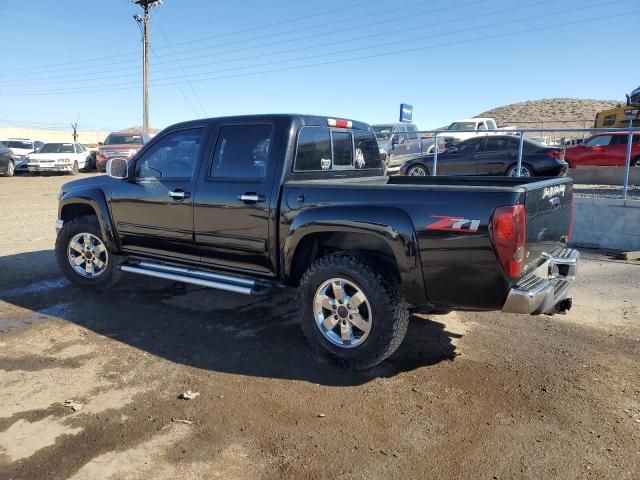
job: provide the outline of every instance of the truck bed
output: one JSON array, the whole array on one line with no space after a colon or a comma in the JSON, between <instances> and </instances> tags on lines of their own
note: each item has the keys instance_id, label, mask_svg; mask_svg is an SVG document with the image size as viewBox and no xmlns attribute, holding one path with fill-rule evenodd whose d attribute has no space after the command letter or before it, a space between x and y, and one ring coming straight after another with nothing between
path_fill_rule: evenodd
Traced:
<instances>
[{"instance_id":1,"label":"truck bed","mask_svg":"<svg viewBox=\"0 0 640 480\"><path fill-rule=\"evenodd\" d=\"M540 266L548 253L564 247L569 238L572 220L572 179L564 177L542 178L479 177L401 177L370 176L366 177L288 181L284 185L284 198L288 198L288 190L295 190L296 194L304 198L304 205L287 213L288 221L292 221L298 213L317 208L342 208L347 219L351 215L354 219L358 208L376 211L382 220L386 218L384 212L396 218L408 216L415 232L417 244L416 261L421 268L429 303L447 307L474 309L496 309L502 305L510 288L517 284L519 279ZM526 247L522 253L522 269L517 278L511 278L500 265L500 261L493 237L492 222L497 207L523 205L526 213Z\"/></svg>"}]
</instances>

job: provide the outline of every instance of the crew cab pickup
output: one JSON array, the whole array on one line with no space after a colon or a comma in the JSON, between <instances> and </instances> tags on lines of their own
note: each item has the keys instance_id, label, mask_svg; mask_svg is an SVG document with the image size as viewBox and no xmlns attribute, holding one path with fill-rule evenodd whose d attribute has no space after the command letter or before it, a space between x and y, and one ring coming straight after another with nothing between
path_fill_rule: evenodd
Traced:
<instances>
[{"instance_id":1,"label":"crew cab pickup","mask_svg":"<svg viewBox=\"0 0 640 480\"><path fill-rule=\"evenodd\" d=\"M567 247L572 223L572 182L570 178L384 177L378 145L369 125L355 121L303 115L258 115L197 120L170 126L145 145L133 159L111 159L107 165L108 175L66 183L60 193L55 251L59 267L74 283L92 288L106 288L127 272L257 296L276 283L299 288L299 318L305 336L318 351L353 369L366 369L390 356L405 337L410 311L491 310L527 314L550 314L568 311L572 301L566 296L575 276L579 253Z\"/></svg>"},{"instance_id":2,"label":"crew cab pickup","mask_svg":"<svg viewBox=\"0 0 640 480\"><path fill-rule=\"evenodd\" d=\"M487 117L476 117L458 120L446 127L445 132L441 134L447 141L447 145L454 145L462 141L478 136L515 134L515 126L498 127L494 119Z\"/></svg>"}]
</instances>

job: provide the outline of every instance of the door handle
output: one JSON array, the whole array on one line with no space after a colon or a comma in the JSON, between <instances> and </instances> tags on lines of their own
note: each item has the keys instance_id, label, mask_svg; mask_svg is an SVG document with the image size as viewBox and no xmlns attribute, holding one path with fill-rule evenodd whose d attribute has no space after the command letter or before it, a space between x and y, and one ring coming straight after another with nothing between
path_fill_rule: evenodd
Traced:
<instances>
[{"instance_id":1,"label":"door handle","mask_svg":"<svg viewBox=\"0 0 640 480\"><path fill-rule=\"evenodd\" d=\"M185 198L189 198L190 196L189 192L187 192L177 189L179 190L169 191L169 193L168 193L171 198L175 200L184 200Z\"/></svg>"},{"instance_id":2,"label":"door handle","mask_svg":"<svg viewBox=\"0 0 640 480\"><path fill-rule=\"evenodd\" d=\"M243 202L248 203L254 203L261 202L265 200L265 197L256 193L250 192L239 195L238 199Z\"/></svg>"}]
</instances>

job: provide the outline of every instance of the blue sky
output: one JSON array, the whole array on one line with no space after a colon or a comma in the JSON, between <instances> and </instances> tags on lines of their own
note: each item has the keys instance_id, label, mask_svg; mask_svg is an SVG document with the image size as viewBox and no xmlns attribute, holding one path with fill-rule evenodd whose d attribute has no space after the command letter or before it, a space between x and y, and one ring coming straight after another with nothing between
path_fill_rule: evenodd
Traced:
<instances>
[{"instance_id":1,"label":"blue sky","mask_svg":"<svg viewBox=\"0 0 640 480\"><path fill-rule=\"evenodd\" d=\"M414 105L414 120L422 129L434 128L493 107L524 100L557 97L620 99L640 83L640 66L636 33L640 18L639 0L306 0L238 0L232 3L207 0L167 0L152 13L150 125L161 128L176 122L197 117L272 112L301 112L352 118L373 123L396 121L401 101ZM98 127L109 129L141 124L141 36L132 16L141 9L127 0L0 0L0 42L3 46L3 66L0 70L0 123L12 122L42 126L66 126L79 115L81 128Z\"/></svg>"}]
</instances>

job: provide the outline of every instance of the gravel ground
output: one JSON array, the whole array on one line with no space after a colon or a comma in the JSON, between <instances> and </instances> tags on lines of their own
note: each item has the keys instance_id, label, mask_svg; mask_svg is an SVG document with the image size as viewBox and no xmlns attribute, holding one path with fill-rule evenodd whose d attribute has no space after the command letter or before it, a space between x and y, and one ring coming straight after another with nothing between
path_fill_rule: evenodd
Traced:
<instances>
[{"instance_id":1,"label":"gravel ground","mask_svg":"<svg viewBox=\"0 0 640 480\"><path fill-rule=\"evenodd\" d=\"M622 198L623 186L610 185L574 184L574 192L577 196L589 198ZM640 186L634 185L629 185L627 193L627 199L634 200L640 200Z\"/></svg>"},{"instance_id":2,"label":"gravel ground","mask_svg":"<svg viewBox=\"0 0 640 480\"><path fill-rule=\"evenodd\" d=\"M640 306L636 297L640 265L615 261L596 253L585 254L573 292L574 308L567 316L536 317L483 313L413 316L406 341L391 359L367 373L349 373L312 357L298 327L293 292L276 289L257 299L132 276L106 294L72 288L61 278L52 253L57 192L65 177L19 177L0 180L0 210L3 216L0 232L0 479L8 479L254 479L263 478L330 479L434 478L445 479L637 479L640 468ZM177 399L187 389L200 394L192 400Z\"/></svg>"}]
</instances>

